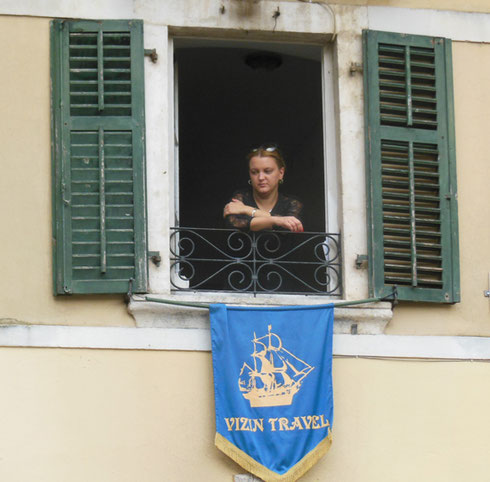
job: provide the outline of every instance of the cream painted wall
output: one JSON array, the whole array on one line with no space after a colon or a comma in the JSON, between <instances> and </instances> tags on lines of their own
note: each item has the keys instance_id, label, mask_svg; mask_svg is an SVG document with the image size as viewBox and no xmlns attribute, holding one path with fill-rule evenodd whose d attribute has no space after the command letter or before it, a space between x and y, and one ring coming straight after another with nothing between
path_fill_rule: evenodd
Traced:
<instances>
[{"instance_id":1,"label":"cream painted wall","mask_svg":"<svg viewBox=\"0 0 490 482\"><path fill-rule=\"evenodd\" d=\"M2 348L0 352L2 435L0 439L0 480L11 482L81 482L92 481L115 482L184 482L195 480L206 482L232 481L232 475L245 472L214 448L214 415L211 358L207 353L187 353L95 350L11 349ZM415 480L437 482L488 482L488 467L490 412L488 408L490 385L482 382L490 377L490 363L451 363L338 359L334 359L334 386L335 404L334 441L331 451L301 480L308 481L362 482L411 482Z\"/></svg>"},{"instance_id":2,"label":"cream painted wall","mask_svg":"<svg viewBox=\"0 0 490 482\"><path fill-rule=\"evenodd\" d=\"M1 253L0 298L0 322L66 324L117 325L133 326L133 319L126 311L122 296L108 297L90 297L54 298L52 294L51 247L51 180L49 46L49 21L45 19L0 16L0 62L2 73L0 77L0 220Z\"/></svg>"},{"instance_id":3,"label":"cream painted wall","mask_svg":"<svg viewBox=\"0 0 490 482\"><path fill-rule=\"evenodd\" d=\"M405 303L395 308L394 316L385 333L390 334L414 334L419 335L432 334L471 335L490 336L490 299L483 296L483 291L489 288L490 264L489 248L490 244L490 164L488 158L490 146L488 111L490 107L490 44L453 42L453 58L456 128L456 145L459 209L459 223L461 286L461 303L450 306L440 306L425 304L416 305Z\"/></svg>"}]
</instances>

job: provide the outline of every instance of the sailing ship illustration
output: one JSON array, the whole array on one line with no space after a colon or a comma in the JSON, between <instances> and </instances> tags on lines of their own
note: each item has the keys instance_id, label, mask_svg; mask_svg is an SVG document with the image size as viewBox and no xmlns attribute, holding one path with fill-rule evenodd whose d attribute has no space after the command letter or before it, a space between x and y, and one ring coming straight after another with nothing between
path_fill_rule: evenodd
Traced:
<instances>
[{"instance_id":1,"label":"sailing ship illustration","mask_svg":"<svg viewBox=\"0 0 490 482\"><path fill-rule=\"evenodd\" d=\"M270 330L273 326L269 325L267 334L258 338L255 333L252 341L254 348L252 355L253 360L253 368L244 361L238 380L239 388L244 398L249 400L251 407L261 407L291 405L294 396L300 389L303 380L314 368L283 347L281 338Z\"/></svg>"}]
</instances>

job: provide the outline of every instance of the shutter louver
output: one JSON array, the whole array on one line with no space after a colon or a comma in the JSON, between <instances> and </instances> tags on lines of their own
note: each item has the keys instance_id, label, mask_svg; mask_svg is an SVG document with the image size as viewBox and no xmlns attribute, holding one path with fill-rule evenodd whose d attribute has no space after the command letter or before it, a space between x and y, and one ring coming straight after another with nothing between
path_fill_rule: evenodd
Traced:
<instances>
[{"instance_id":1,"label":"shutter louver","mask_svg":"<svg viewBox=\"0 0 490 482\"><path fill-rule=\"evenodd\" d=\"M385 283L417 287L442 288L442 276L440 202L437 146L429 144L389 141L382 141L381 152L382 174L384 267Z\"/></svg>"},{"instance_id":2,"label":"shutter louver","mask_svg":"<svg viewBox=\"0 0 490 482\"><path fill-rule=\"evenodd\" d=\"M454 146L449 145L453 127L447 106L448 99L452 100L448 78L450 71L447 60L450 45L442 39L366 31L364 37L367 178L370 262L369 266L371 295L379 296L388 295L393 286L397 286L399 298L404 300L451 302L459 301L459 286L455 175L454 160Z\"/></svg>"},{"instance_id":3,"label":"shutter louver","mask_svg":"<svg viewBox=\"0 0 490 482\"><path fill-rule=\"evenodd\" d=\"M138 21L71 22L53 21L53 54L59 61L53 61L54 130L61 133L61 147L55 145L55 237L56 241L55 252L57 268L55 283L55 293L127 293L131 279L134 291L145 291L147 282L144 167L143 70L142 24ZM60 110L56 111L57 94L60 98Z\"/></svg>"},{"instance_id":4,"label":"shutter louver","mask_svg":"<svg viewBox=\"0 0 490 482\"><path fill-rule=\"evenodd\" d=\"M70 67L70 114L76 116L131 116L131 79L130 36L129 32L100 32L70 32L69 37Z\"/></svg>"},{"instance_id":5,"label":"shutter louver","mask_svg":"<svg viewBox=\"0 0 490 482\"><path fill-rule=\"evenodd\" d=\"M379 75L380 97L380 115L381 125L403 126L416 127L424 129L437 129L437 113L435 89L435 66L434 49L428 48L379 44Z\"/></svg>"},{"instance_id":6,"label":"shutter louver","mask_svg":"<svg viewBox=\"0 0 490 482\"><path fill-rule=\"evenodd\" d=\"M132 161L131 133L114 131L84 131L71 133L71 187L72 263L74 280L95 280L101 274L108 279L124 281L135 277L134 226L134 207ZM101 150L99 157L99 146Z\"/></svg>"}]
</instances>

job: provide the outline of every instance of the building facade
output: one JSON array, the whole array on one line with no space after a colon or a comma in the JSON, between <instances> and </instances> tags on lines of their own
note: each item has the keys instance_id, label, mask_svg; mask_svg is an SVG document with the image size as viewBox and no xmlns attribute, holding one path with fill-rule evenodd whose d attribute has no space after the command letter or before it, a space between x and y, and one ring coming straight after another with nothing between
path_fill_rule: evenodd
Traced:
<instances>
[{"instance_id":1,"label":"building facade","mask_svg":"<svg viewBox=\"0 0 490 482\"><path fill-rule=\"evenodd\" d=\"M244 305L314 304L387 297L380 301L336 308L334 344L334 441L330 451L303 480L374 481L408 480L487 481L488 428L490 301L488 123L490 67L490 9L486 1L325 2L246 0L168 2L116 0L105 3L0 1L1 120L2 271L0 317L1 412L5 415L0 446L0 479L8 481L84 481L229 480L245 471L214 448L214 408L208 312L192 305L220 302ZM284 293L212 283L215 269L198 265L185 254L185 244L219 226L223 203L246 180L245 153L257 143L278 141L288 160L285 188L297 191L305 200L309 230L322 234L322 267L329 273L323 289L295 287ZM195 280L194 270L212 281ZM396 286L397 304L389 300Z\"/></svg>"}]
</instances>

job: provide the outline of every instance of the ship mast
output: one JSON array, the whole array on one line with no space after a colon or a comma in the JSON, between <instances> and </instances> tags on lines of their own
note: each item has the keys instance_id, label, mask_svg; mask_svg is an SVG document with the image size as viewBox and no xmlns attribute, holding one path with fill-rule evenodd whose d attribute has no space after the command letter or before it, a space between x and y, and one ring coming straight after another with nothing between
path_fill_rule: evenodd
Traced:
<instances>
[{"instance_id":1,"label":"ship mast","mask_svg":"<svg viewBox=\"0 0 490 482\"><path fill-rule=\"evenodd\" d=\"M256 342L257 340L255 330L254 332L254 340L253 338L254 350L252 356L253 356L254 364L254 372L257 373L257 368L256 353L257 355L256 346Z\"/></svg>"},{"instance_id":2,"label":"ship mast","mask_svg":"<svg viewBox=\"0 0 490 482\"><path fill-rule=\"evenodd\" d=\"M272 349L271 336L271 326L269 323L268 328L268 334L269 346L268 346L270 361L271 365L274 366L274 362Z\"/></svg>"}]
</instances>

